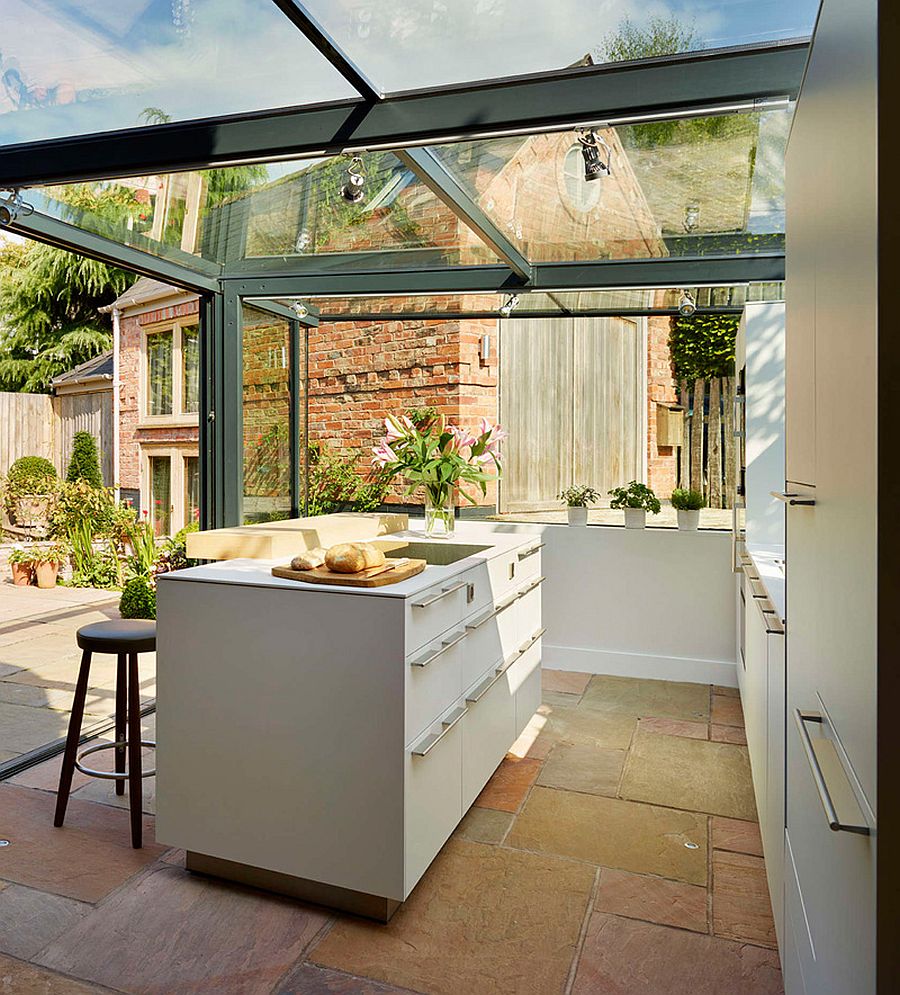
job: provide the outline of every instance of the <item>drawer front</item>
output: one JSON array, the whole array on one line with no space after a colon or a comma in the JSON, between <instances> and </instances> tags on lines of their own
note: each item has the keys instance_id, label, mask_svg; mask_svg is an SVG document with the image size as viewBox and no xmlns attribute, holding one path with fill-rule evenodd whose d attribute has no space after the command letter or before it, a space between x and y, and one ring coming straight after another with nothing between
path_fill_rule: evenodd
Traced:
<instances>
[{"instance_id":1,"label":"drawer front","mask_svg":"<svg viewBox=\"0 0 900 995\"><path fill-rule=\"evenodd\" d=\"M406 661L405 732L404 742L408 744L418 737L430 724L459 698L464 688L462 677L462 657L467 650L468 632L461 626L441 639L429 644Z\"/></svg>"},{"instance_id":2,"label":"drawer front","mask_svg":"<svg viewBox=\"0 0 900 995\"><path fill-rule=\"evenodd\" d=\"M535 536L534 541L521 548L517 552L516 578L520 583L541 573L542 550L545 544L541 537Z\"/></svg>"},{"instance_id":3,"label":"drawer front","mask_svg":"<svg viewBox=\"0 0 900 995\"><path fill-rule=\"evenodd\" d=\"M481 682L470 688L466 695L467 712L463 728L463 755L462 798L463 812L467 811L504 757L515 739L516 706L515 693L511 690L507 672L496 673L491 671Z\"/></svg>"},{"instance_id":4,"label":"drawer front","mask_svg":"<svg viewBox=\"0 0 900 995\"><path fill-rule=\"evenodd\" d=\"M443 634L459 626L463 620L491 603L490 587L487 567L483 565L474 568L431 588L408 600L406 604L405 650L408 657L434 641Z\"/></svg>"},{"instance_id":5,"label":"drawer front","mask_svg":"<svg viewBox=\"0 0 900 995\"><path fill-rule=\"evenodd\" d=\"M462 724L466 716L465 701L461 698L407 750L405 765L404 800L404 899L408 896L462 817Z\"/></svg>"},{"instance_id":6,"label":"drawer front","mask_svg":"<svg viewBox=\"0 0 900 995\"><path fill-rule=\"evenodd\" d=\"M541 646L540 629L526 642L527 649L508 667L507 672L510 687L516 696L516 736L520 735L541 704Z\"/></svg>"},{"instance_id":7,"label":"drawer front","mask_svg":"<svg viewBox=\"0 0 900 995\"><path fill-rule=\"evenodd\" d=\"M490 560L488 564L491 591L495 602L505 597L506 594L521 587L523 581L540 572L541 550L543 544L536 536L534 541L527 546L500 555Z\"/></svg>"}]
</instances>

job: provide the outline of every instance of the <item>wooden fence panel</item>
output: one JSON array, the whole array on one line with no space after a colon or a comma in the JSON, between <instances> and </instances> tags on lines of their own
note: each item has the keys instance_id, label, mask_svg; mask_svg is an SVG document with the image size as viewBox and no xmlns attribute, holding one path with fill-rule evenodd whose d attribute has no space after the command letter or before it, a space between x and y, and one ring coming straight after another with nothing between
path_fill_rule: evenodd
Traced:
<instances>
[{"instance_id":1,"label":"wooden fence panel","mask_svg":"<svg viewBox=\"0 0 900 995\"><path fill-rule=\"evenodd\" d=\"M0 473L5 475L13 462L21 456L40 456L50 460L59 470L61 465L55 443L54 414L50 395L0 392Z\"/></svg>"},{"instance_id":2,"label":"wooden fence panel","mask_svg":"<svg viewBox=\"0 0 900 995\"><path fill-rule=\"evenodd\" d=\"M108 487L113 485L113 402L111 390L77 394L65 394L53 398L53 406L56 418L56 444L60 468L64 472L71 455L74 436L77 431L87 431L96 438L100 457L100 464L104 482Z\"/></svg>"}]
</instances>

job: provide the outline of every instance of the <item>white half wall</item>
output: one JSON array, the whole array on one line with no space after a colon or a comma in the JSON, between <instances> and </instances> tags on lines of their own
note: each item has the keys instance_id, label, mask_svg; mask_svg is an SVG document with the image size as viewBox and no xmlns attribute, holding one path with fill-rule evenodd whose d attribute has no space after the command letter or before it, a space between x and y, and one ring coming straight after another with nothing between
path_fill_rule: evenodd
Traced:
<instances>
[{"instance_id":1,"label":"white half wall","mask_svg":"<svg viewBox=\"0 0 900 995\"><path fill-rule=\"evenodd\" d=\"M545 544L542 551L544 640L543 665L549 668L591 673L736 686L735 578L731 569L731 533L706 531L688 532L666 529L629 530L614 527L486 523L491 531L541 533Z\"/></svg>"}]
</instances>

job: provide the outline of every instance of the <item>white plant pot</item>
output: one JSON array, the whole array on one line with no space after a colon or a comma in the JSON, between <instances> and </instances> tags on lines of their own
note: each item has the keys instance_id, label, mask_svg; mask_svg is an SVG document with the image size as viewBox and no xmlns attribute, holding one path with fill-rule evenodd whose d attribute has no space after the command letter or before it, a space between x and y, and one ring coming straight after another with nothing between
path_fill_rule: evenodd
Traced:
<instances>
[{"instance_id":1,"label":"white plant pot","mask_svg":"<svg viewBox=\"0 0 900 995\"><path fill-rule=\"evenodd\" d=\"M625 527L629 529L644 529L646 524L646 510L638 508L624 508L625 523Z\"/></svg>"},{"instance_id":2,"label":"white plant pot","mask_svg":"<svg viewBox=\"0 0 900 995\"><path fill-rule=\"evenodd\" d=\"M686 510L678 509L677 513L678 529L686 531L698 531L700 510Z\"/></svg>"},{"instance_id":3,"label":"white plant pot","mask_svg":"<svg viewBox=\"0 0 900 995\"><path fill-rule=\"evenodd\" d=\"M567 507L568 521L569 526L576 526L583 527L587 525L588 517L588 507L571 506Z\"/></svg>"}]
</instances>

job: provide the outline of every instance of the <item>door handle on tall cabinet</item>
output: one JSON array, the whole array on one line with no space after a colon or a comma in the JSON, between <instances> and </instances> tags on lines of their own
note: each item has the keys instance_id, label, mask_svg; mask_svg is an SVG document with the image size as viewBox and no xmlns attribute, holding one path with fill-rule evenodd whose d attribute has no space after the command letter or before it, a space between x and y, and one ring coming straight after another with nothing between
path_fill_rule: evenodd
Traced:
<instances>
[{"instance_id":1,"label":"door handle on tall cabinet","mask_svg":"<svg viewBox=\"0 0 900 995\"><path fill-rule=\"evenodd\" d=\"M786 492L770 491L772 497L790 506L815 506L816 502L814 499L801 497L798 493Z\"/></svg>"}]
</instances>

